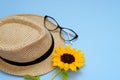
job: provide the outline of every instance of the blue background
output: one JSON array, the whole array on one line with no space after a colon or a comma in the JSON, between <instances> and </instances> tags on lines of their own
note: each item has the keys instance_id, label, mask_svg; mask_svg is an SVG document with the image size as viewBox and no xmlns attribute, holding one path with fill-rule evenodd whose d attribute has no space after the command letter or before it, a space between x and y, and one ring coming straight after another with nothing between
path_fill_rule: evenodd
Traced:
<instances>
[{"instance_id":1,"label":"blue background","mask_svg":"<svg viewBox=\"0 0 120 80\"><path fill-rule=\"evenodd\" d=\"M53 17L57 20L60 25L69 28L73 29L79 36L79 39L75 42L73 43L73 47L75 47L84 51L86 60L85 65L85 67L75 73L71 72L69 72L69 80L120 80L120 58L119 60L120 52L120 4L120 0L0 0L0 18L11 15L16 14L30 13L34 14L43 15L48 15ZM13 76L0 71L0 80L25 80L21 77ZM49 79L54 72L55 70L45 75L41 76L41 80L49 80ZM61 80L60 75L55 78L55 80Z\"/></svg>"}]
</instances>

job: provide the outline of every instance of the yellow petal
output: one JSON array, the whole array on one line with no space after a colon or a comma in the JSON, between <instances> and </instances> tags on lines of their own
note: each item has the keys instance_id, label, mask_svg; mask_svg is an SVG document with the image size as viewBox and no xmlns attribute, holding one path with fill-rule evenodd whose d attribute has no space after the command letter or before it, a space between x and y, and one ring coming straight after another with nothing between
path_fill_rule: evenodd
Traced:
<instances>
[{"instance_id":1,"label":"yellow petal","mask_svg":"<svg viewBox=\"0 0 120 80\"><path fill-rule=\"evenodd\" d=\"M54 62L53 61L53 66L58 66L58 63Z\"/></svg>"},{"instance_id":2,"label":"yellow petal","mask_svg":"<svg viewBox=\"0 0 120 80\"><path fill-rule=\"evenodd\" d=\"M64 69L66 72L69 68L69 66L66 62L64 65Z\"/></svg>"},{"instance_id":3,"label":"yellow petal","mask_svg":"<svg viewBox=\"0 0 120 80\"><path fill-rule=\"evenodd\" d=\"M61 46L58 48L62 51L64 51L64 47L62 46Z\"/></svg>"},{"instance_id":4,"label":"yellow petal","mask_svg":"<svg viewBox=\"0 0 120 80\"><path fill-rule=\"evenodd\" d=\"M63 67L63 63L59 61L59 62L56 63L59 65L57 65L60 69L62 65Z\"/></svg>"},{"instance_id":5,"label":"yellow petal","mask_svg":"<svg viewBox=\"0 0 120 80\"><path fill-rule=\"evenodd\" d=\"M84 66L84 64L82 62L79 67L80 68Z\"/></svg>"},{"instance_id":6,"label":"yellow petal","mask_svg":"<svg viewBox=\"0 0 120 80\"><path fill-rule=\"evenodd\" d=\"M84 64L82 63L74 62L74 65L79 68L84 66Z\"/></svg>"},{"instance_id":7,"label":"yellow petal","mask_svg":"<svg viewBox=\"0 0 120 80\"><path fill-rule=\"evenodd\" d=\"M60 58L53 58L52 60L53 62L57 62L60 61Z\"/></svg>"},{"instance_id":8,"label":"yellow petal","mask_svg":"<svg viewBox=\"0 0 120 80\"><path fill-rule=\"evenodd\" d=\"M71 46L69 45L67 45L65 49L68 51L71 50Z\"/></svg>"},{"instance_id":9,"label":"yellow petal","mask_svg":"<svg viewBox=\"0 0 120 80\"><path fill-rule=\"evenodd\" d=\"M76 71L76 66L74 64L70 64L70 68L72 71Z\"/></svg>"},{"instance_id":10,"label":"yellow petal","mask_svg":"<svg viewBox=\"0 0 120 80\"><path fill-rule=\"evenodd\" d=\"M76 49L74 47L71 52L71 53L75 54L76 53Z\"/></svg>"},{"instance_id":11,"label":"yellow petal","mask_svg":"<svg viewBox=\"0 0 120 80\"><path fill-rule=\"evenodd\" d=\"M85 59L83 58L78 58L74 61L76 62L83 63L85 62Z\"/></svg>"}]
</instances>

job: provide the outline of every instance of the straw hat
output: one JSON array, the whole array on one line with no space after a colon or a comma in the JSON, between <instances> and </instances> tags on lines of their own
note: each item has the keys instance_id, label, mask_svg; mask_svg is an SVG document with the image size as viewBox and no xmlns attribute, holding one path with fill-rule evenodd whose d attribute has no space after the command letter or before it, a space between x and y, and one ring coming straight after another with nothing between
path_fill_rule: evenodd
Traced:
<instances>
[{"instance_id":1,"label":"straw hat","mask_svg":"<svg viewBox=\"0 0 120 80\"><path fill-rule=\"evenodd\" d=\"M49 32L44 26L44 17L36 15L28 14L19 14L21 15L17 15L9 16L0 20L0 70L14 75L18 75L20 76L28 74L33 75L41 75L49 72L55 68L52 65L51 58L51 54L57 46L64 45L64 41L61 38L59 33L59 29L55 31ZM49 22L50 27L54 27L54 25L50 23Z\"/></svg>"}]
</instances>

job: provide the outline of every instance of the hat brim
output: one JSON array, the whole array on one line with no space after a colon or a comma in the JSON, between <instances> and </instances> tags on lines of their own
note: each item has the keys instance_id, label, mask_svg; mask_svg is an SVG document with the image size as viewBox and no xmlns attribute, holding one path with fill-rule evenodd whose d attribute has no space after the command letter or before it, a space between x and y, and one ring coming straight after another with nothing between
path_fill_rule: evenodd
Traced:
<instances>
[{"instance_id":1,"label":"hat brim","mask_svg":"<svg viewBox=\"0 0 120 80\"><path fill-rule=\"evenodd\" d=\"M5 71L3 72L9 73L15 75L22 76L27 74L32 75L34 76L39 75L45 74L55 69L56 68L52 66L51 54L48 58L41 62L33 65L27 66L17 66L9 64L5 62L1 59L0 60L0 70ZM65 43L64 41L60 36L60 34L59 29L55 31L53 31L51 32L53 36L55 43L55 45L54 50L55 48L56 47L62 45L66 44ZM39 21L40 19L44 19L44 17L36 15L28 14L21 14L19 15L14 15L17 16L21 16L35 21Z\"/></svg>"}]
</instances>

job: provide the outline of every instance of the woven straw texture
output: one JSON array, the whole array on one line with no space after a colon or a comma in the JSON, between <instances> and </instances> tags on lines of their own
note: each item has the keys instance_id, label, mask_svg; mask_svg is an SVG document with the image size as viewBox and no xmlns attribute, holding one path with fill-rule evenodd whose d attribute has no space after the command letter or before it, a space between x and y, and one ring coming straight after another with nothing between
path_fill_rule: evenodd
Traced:
<instances>
[{"instance_id":1,"label":"woven straw texture","mask_svg":"<svg viewBox=\"0 0 120 80\"><path fill-rule=\"evenodd\" d=\"M61 39L59 29L54 31L50 32L44 27L44 17L36 15L30 14L21 14L17 15L9 16L0 20L0 56L4 58L12 61L21 62L29 62L34 60L38 58L44 54L50 47L52 43L52 39L50 33L52 34L55 42L55 46L54 48L61 45L64 45L65 42ZM48 58L41 62L40 63L28 66L17 66L9 64L5 62L1 59L0 60L0 70L1 70L8 73L15 75L24 76L22 75L28 74L36 76L37 75L41 75L49 72L55 68L52 65L51 58L51 54ZM50 23L50 27L53 27L54 25Z\"/></svg>"}]
</instances>

